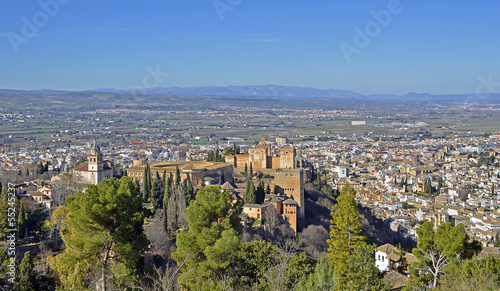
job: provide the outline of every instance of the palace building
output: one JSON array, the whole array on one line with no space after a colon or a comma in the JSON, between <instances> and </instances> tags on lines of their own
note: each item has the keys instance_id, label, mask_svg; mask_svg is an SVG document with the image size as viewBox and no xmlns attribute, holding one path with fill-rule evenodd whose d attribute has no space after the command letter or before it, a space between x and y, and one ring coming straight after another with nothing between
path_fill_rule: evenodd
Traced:
<instances>
[{"instance_id":1,"label":"palace building","mask_svg":"<svg viewBox=\"0 0 500 291\"><path fill-rule=\"evenodd\" d=\"M164 172L172 178L175 176L177 168L179 169L181 180L187 180L191 182L193 186L199 188L203 182L206 185L222 185L226 182L233 183L233 166L220 162L183 161L176 161L174 162L158 162L149 164L152 178L156 175L157 171L162 178ZM127 169L127 175L132 179L142 181L146 164L137 165Z\"/></svg>"},{"instance_id":2,"label":"palace building","mask_svg":"<svg viewBox=\"0 0 500 291\"><path fill-rule=\"evenodd\" d=\"M290 146L282 146L279 151L279 156L272 156L272 147L262 139L261 143L253 148L249 149L248 153L226 156L224 160L240 172L245 166L249 168L251 163L254 174L260 172L274 176L274 183L270 185L272 189L276 188L276 194L267 195L264 203L260 205L252 204L243 204L243 212L252 218L265 220L264 214L264 210L269 204L273 204L278 213L286 217L292 228L296 233L298 229L298 221L305 218L304 183L309 182L311 178L311 172L307 161L296 153L296 149Z\"/></svg>"}]
</instances>

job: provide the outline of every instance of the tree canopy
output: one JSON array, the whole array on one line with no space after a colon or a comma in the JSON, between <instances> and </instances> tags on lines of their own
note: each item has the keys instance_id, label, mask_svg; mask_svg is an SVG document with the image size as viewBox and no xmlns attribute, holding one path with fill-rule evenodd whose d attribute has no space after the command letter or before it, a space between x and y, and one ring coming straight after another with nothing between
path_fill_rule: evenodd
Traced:
<instances>
[{"instance_id":1,"label":"tree canopy","mask_svg":"<svg viewBox=\"0 0 500 291\"><path fill-rule=\"evenodd\" d=\"M446 274L446 267L462 260L470 258L481 250L477 242L468 242L469 238L464 229L464 225L453 226L449 223L445 223L438 226L436 231L434 231L434 223L425 220L424 223L417 229L418 241L417 247L412 250L413 254L417 257L418 261L412 264L410 271L415 278L410 282L410 286L428 286L436 288L439 282L440 276Z\"/></svg>"},{"instance_id":2,"label":"tree canopy","mask_svg":"<svg viewBox=\"0 0 500 291\"><path fill-rule=\"evenodd\" d=\"M68 211L55 211L59 218L53 216L52 221L63 221L61 229L62 238L66 246L65 251L56 256L49 258L49 263L59 281L67 289L82 289L98 285L100 290L107 290L108 286L119 285L132 278L138 269L141 255L147 247L147 240L143 232L144 213L142 207L142 201L138 186L131 181L129 177L123 177L118 180L114 178L103 181L97 185L89 185L85 192L79 192L74 196L69 196L66 200L66 206L60 206Z\"/></svg>"},{"instance_id":3,"label":"tree canopy","mask_svg":"<svg viewBox=\"0 0 500 291\"><path fill-rule=\"evenodd\" d=\"M338 203L334 205L331 213L332 217L330 228L330 239L327 240L329 246L327 258L333 261L335 267L342 277L346 277L349 272L350 256L354 254L359 248L365 246L365 237L361 235L361 218L357 209L357 205L354 199L356 194L355 190L351 187L349 183L346 183L337 199Z\"/></svg>"}]
</instances>

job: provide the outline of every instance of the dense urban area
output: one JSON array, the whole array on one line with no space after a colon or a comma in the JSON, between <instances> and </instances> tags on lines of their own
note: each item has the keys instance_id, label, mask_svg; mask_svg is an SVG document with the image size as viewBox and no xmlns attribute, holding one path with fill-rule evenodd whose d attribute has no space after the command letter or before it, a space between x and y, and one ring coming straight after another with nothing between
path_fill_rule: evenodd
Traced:
<instances>
[{"instance_id":1,"label":"dense urban area","mask_svg":"<svg viewBox=\"0 0 500 291\"><path fill-rule=\"evenodd\" d=\"M137 97L119 99L120 94L84 92L74 93L2 92L6 101L0 109L0 172L2 195L0 208L2 285L23 290L223 290L424 290L431 288L438 290L493 290L500 287L500 130L500 103L493 100L389 100L313 99L307 102L277 98L193 96L158 96L138 102ZM29 100L22 104L8 101L16 94ZM94 98L82 105L75 96ZM35 98L48 93L48 98Z\"/></svg>"}]
</instances>

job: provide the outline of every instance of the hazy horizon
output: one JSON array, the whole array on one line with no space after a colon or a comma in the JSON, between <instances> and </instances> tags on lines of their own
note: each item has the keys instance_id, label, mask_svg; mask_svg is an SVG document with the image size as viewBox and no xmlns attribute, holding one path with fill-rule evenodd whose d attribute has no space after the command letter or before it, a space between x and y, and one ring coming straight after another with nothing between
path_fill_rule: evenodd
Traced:
<instances>
[{"instance_id":1,"label":"hazy horizon","mask_svg":"<svg viewBox=\"0 0 500 291\"><path fill-rule=\"evenodd\" d=\"M500 3L493 1L470 2L393 0L357 3L334 1L313 5L305 1L288 2L230 1L217 0L210 2L198 0L187 2L153 0L146 4L120 1L97 1L43 0L39 2L6 2L0 13L3 21L0 27L0 63L3 69L0 74L0 88L31 90L43 88L77 91L105 88L128 89L136 87L154 87L245 86L249 84L268 84L354 91L365 95L378 94L402 95L411 92L428 92L432 94L468 94L476 91L495 93L500 91L500 67L497 56L500 46L498 10Z\"/></svg>"}]
</instances>

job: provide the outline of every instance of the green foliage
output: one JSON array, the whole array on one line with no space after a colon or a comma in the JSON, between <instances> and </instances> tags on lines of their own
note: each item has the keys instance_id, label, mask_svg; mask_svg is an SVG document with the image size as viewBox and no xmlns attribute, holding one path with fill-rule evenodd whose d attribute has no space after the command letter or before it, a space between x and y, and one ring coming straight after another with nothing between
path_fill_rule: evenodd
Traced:
<instances>
[{"instance_id":1,"label":"green foliage","mask_svg":"<svg viewBox=\"0 0 500 291\"><path fill-rule=\"evenodd\" d=\"M243 244L242 243L240 251L239 258L241 265L238 272L240 279L240 284L248 286L258 283L258 279L264 278L265 271L274 264L274 259L278 253L278 248L274 245L261 240Z\"/></svg>"},{"instance_id":2,"label":"green foliage","mask_svg":"<svg viewBox=\"0 0 500 291\"><path fill-rule=\"evenodd\" d=\"M43 162L38 162L37 164L37 168L36 173L38 174L42 174L47 171L47 168L41 163ZM22 175L22 173L19 169L19 175Z\"/></svg>"},{"instance_id":3,"label":"green foliage","mask_svg":"<svg viewBox=\"0 0 500 291\"><path fill-rule=\"evenodd\" d=\"M162 207L163 200L162 199L161 182L161 180L159 179L155 179L152 184L151 193L151 200L154 209L161 209Z\"/></svg>"},{"instance_id":4,"label":"green foliage","mask_svg":"<svg viewBox=\"0 0 500 291\"><path fill-rule=\"evenodd\" d=\"M328 254L327 258L333 261L335 267L343 279L346 278L350 268L350 256L357 252L358 248L365 246L365 237L361 235L361 218L357 209L357 205L355 201L355 197L356 193L349 183L346 183L341 192L338 198L338 203L334 205L331 213L332 217L330 228L330 237L327 241L329 245Z\"/></svg>"},{"instance_id":5,"label":"green foliage","mask_svg":"<svg viewBox=\"0 0 500 291\"><path fill-rule=\"evenodd\" d=\"M244 203L249 204L256 204L257 202L257 197L255 187L252 181L248 180L246 185L246 189L244 195Z\"/></svg>"},{"instance_id":6,"label":"green foliage","mask_svg":"<svg viewBox=\"0 0 500 291\"><path fill-rule=\"evenodd\" d=\"M285 290L291 290L297 285L299 281L304 280L310 273L314 271L314 261L306 256L306 252L301 252L295 254L289 259L285 273L285 280L284 284Z\"/></svg>"},{"instance_id":7,"label":"green foliage","mask_svg":"<svg viewBox=\"0 0 500 291\"><path fill-rule=\"evenodd\" d=\"M7 187L3 187L1 192L0 199L0 239L4 239L6 231L7 227L8 217L8 189Z\"/></svg>"},{"instance_id":8,"label":"green foliage","mask_svg":"<svg viewBox=\"0 0 500 291\"><path fill-rule=\"evenodd\" d=\"M234 144L232 145L234 146L228 147L226 148L224 154L225 155L233 155L240 154L240 147L238 145Z\"/></svg>"},{"instance_id":9,"label":"green foliage","mask_svg":"<svg viewBox=\"0 0 500 291\"><path fill-rule=\"evenodd\" d=\"M7 275L6 270L0 267L0 283L3 288L2 290L29 291L55 290L55 280L48 276L42 274L36 271L33 258L28 250L24 255L20 262L16 259L15 277L13 281L8 281L5 279L11 279L10 275ZM0 246L0 263L2 266L6 266L9 259Z\"/></svg>"},{"instance_id":10,"label":"green foliage","mask_svg":"<svg viewBox=\"0 0 500 291\"><path fill-rule=\"evenodd\" d=\"M85 162L87 161L85 159L81 159L79 160L75 163L75 167L76 167Z\"/></svg>"},{"instance_id":11,"label":"green foliage","mask_svg":"<svg viewBox=\"0 0 500 291\"><path fill-rule=\"evenodd\" d=\"M390 290L389 286L383 282L383 273L379 271L377 267L375 267L375 260L374 255L376 247L375 245L366 245L358 248L355 254L351 255L350 259L349 268L350 271L347 278L347 282L343 284L347 290L371 290L375 291L382 290Z\"/></svg>"},{"instance_id":12,"label":"green foliage","mask_svg":"<svg viewBox=\"0 0 500 291\"><path fill-rule=\"evenodd\" d=\"M225 162L225 158L220 154L218 149L214 150L216 151L210 151L207 157L207 162Z\"/></svg>"},{"instance_id":13,"label":"green foliage","mask_svg":"<svg viewBox=\"0 0 500 291\"><path fill-rule=\"evenodd\" d=\"M271 194L271 191L270 186L271 185L267 184L265 190L265 194Z\"/></svg>"},{"instance_id":14,"label":"green foliage","mask_svg":"<svg viewBox=\"0 0 500 291\"><path fill-rule=\"evenodd\" d=\"M16 273L17 279L15 285L13 289L16 290L34 290L32 287L35 280L34 267L33 260L29 251L24 254L24 256L19 265L19 269L17 275Z\"/></svg>"},{"instance_id":15,"label":"green foliage","mask_svg":"<svg viewBox=\"0 0 500 291\"><path fill-rule=\"evenodd\" d=\"M264 203L265 197L265 195L264 182L261 180L258 185L256 189L255 190L256 203L259 204L260 204Z\"/></svg>"},{"instance_id":16,"label":"green foliage","mask_svg":"<svg viewBox=\"0 0 500 291\"><path fill-rule=\"evenodd\" d=\"M417 257L418 261L411 266L410 271L414 278L410 286L431 286L435 288L438 284L440 276L445 274L445 270L448 265L456 263L462 258L466 259L472 257L477 251L477 243L473 242L469 244L467 235L462 224L454 227L449 223L441 224L437 229L435 233L433 229L434 223L426 221L417 229L418 241L417 247L412 250L413 254Z\"/></svg>"},{"instance_id":17,"label":"green foliage","mask_svg":"<svg viewBox=\"0 0 500 291\"><path fill-rule=\"evenodd\" d=\"M177 251L172 255L183 272L179 278L179 283L184 284L195 290L212 290L223 287L216 281L215 274L227 274L231 270L230 265L234 258L234 250L239 250L239 240L238 233L241 229L240 219L241 205L232 205L230 192L220 190L220 186L204 187L199 191L196 198L185 211L188 224L188 229L179 233L177 237Z\"/></svg>"},{"instance_id":18,"label":"green foliage","mask_svg":"<svg viewBox=\"0 0 500 291\"><path fill-rule=\"evenodd\" d=\"M440 284L437 290L457 290L461 291L476 290L500 290L500 259L492 256L488 256L481 259L474 258L463 261L459 264L451 265L447 270L448 275L442 276Z\"/></svg>"},{"instance_id":19,"label":"green foliage","mask_svg":"<svg viewBox=\"0 0 500 291\"><path fill-rule=\"evenodd\" d=\"M333 291L340 287L340 277L336 271L331 261L326 260L322 256L319 260L315 267L314 272L309 275L306 280L303 281L298 284L296 290L299 291L322 290L329 291Z\"/></svg>"},{"instance_id":20,"label":"green foliage","mask_svg":"<svg viewBox=\"0 0 500 291\"><path fill-rule=\"evenodd\" d=\"M163 200L163 226L166 231L168 230L168 215L167 217L168 209L168 203L171 195L170 191L171 187L171 182L170 177L167 177L166 179L165 186L165 190Z\"/></svg>"},{"instance_id":21,"label":"green foliage","mask_svg":"<svg viewBox=\"0 0 500 291\"><path fill-rule=\"evenodd\" d=\"M176 170L174 183L174 187L177 188L179 187L181 181L181 177L180 172L178 165L176 165Z\"/></svg>"},{"instance_id":22,"label":"green foliage","mask_svg":"<svg viewBox=\"0 0 500 291\"><path fill-rule=\"evenodd\" d=\"M24 205L22 201L20 204L19 210L17 227L18 229L18 235L21 239L25 237L26 231L26 214L24 210Z\"/></svg>"},{"instance_id":23,"label":"green foliage","mask_svg":"<svg viewBox=\"0 0 500 291\"><path fill-rule=\"evenodd\" d=\"M144 169L143 178L143 185L142 198L144 202L147 202L149 197L150 197L151 187L151 180L150 167L148 163L147 163Z\"/></svg>"},{"instance_id":24,"label":"green foliage","mask_svg":"<svg viewBox=\"0 0 500 291\"><path fill-rule=\"evenodd\" d=\"M416 207L412 204L406 203L408 202L403 202L402 204L402 208L405 209L415 209Z\"/></svg>"},{"instance_id":25,"label":"green foliage","mask_svg":"<svg viewBox=\"0 0 500 291\"><path fill-rule=\"evenodd\" d=\"M123 177L119 180L113 179L105 180L97 185L89 185L85 193L79 192L74 196L69 196L66 200L67 212L61 211L54 213L51 219L52 225L58 221L62 222L61 234L66 247L63 253L49 259L49 265L55 272L57 278L63 289L85 289L91 284L108 285L112 283L119 285L132 278L137 270L140 258L147 246L147 240L143 232L144 215L142 205L142 201L137 185L131 181L129 177Z\"/></svg>"}]
</instances>

